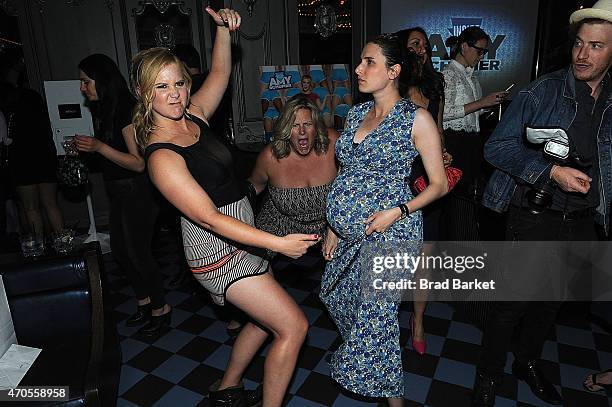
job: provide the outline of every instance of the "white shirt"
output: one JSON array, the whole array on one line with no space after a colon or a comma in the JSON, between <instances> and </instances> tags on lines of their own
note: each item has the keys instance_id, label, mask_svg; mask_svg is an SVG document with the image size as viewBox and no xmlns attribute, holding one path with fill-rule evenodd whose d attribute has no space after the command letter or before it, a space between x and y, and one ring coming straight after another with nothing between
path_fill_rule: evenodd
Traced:
<instances>
[{"instance_id":1,"label":"white shirt","mask_svg":"<svg viewBox=\"0 0 612 407\"><path fill-rule=\"evenodd\" d=\"M470 67L465 67L455 60L452 60L442 71L445 81L445 102L443 116L443 128L461 131L474 132L480 132L479 119L479 115L483 113L483 109L466 115L464 106L482 98L482 90L479 81L474 75L474 69Z\"/></svg>"}]
</instances>

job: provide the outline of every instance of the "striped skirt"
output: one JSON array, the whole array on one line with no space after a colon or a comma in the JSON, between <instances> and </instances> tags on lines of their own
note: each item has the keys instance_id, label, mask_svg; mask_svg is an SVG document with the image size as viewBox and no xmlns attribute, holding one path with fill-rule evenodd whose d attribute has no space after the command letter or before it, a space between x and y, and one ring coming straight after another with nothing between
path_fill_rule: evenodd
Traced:
<instances>
[{"instance_id":1,"label":"striped skirt","mask_svg":"<svg viewBox=\"0 0 612 407\"><path fill-rule=\"evenodd\" d=\"M227 290L231 284L243 278L267 273L269 263L260 256L263 252L257 253L258 249L242 245L213 233L194 223L185 217L181 217L182 236L186 260L194 276L203 287L209 291L214 302L219 305L224 305ZM246 197L241 200L219 208L219 212L240 220L250 225L254 225L254 217L252 209Z\"/></svg>"}]
</instances>

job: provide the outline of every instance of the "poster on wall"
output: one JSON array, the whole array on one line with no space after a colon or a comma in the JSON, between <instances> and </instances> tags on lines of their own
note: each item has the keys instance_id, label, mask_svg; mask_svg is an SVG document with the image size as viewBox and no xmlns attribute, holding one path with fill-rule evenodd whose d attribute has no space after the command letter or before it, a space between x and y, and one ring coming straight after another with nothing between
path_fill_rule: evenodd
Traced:
<instances>
[{"instance_id":1,"label":"poster on wall","mask_svg":"<svg viewBox=\"0 0 612 407\"><path fill-rule=\"evenodd\" d=\"M77 134L86 135L93 135L94 131L92 117L89 109L85 105L85 98L80 90L80 80L65 80L61 81L44 81L44 87L48 110L52 128L54 141L58 155L65 155L63 143L72 138Z\"/></svg>"},{"instance_id":2,"label":"poster on wall","mask_svg":"<svg viewBox=\"0 0 612 407\"><path fill-rule=\"evenodd\" d=\"M440 70L449 62L448 57L449 51L445 45L445 40L451 36L458 36L462 30L470 26L479 26L492 38L488 50L476 68L484 94L505 89L511 84L515 82L514 91L520 90L530 82L534 58L538 7L538 0L527 2L508 0L467 0L459 2L452 0L415 0L408 2L404 0L381 0L381 26L384 32L394 32L406 28L418 26L424 28L428 35L432 48L432 58L435 68Z\"/></svg>"},{"instance_id":3,"label":"poster on wall","mask_svg":"<svg viewBox=\"0 0 612 407\"><path fill-rule=\"evenodd\" d=\"M260 66L260 97L265 134L265 143L272 142L276 122L282 113L284 105L293 97L303 97L312 101L321 111L327 128L343 129L348 111L352 105L350 71L347 64L328 64L324 65L296 65Z\"/></svg>"}]
</instances>

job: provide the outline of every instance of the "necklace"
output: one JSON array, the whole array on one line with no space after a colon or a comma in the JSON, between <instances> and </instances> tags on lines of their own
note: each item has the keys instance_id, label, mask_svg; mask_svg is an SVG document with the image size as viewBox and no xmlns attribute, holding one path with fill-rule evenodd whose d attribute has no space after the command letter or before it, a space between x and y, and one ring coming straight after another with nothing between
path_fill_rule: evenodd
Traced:
<instances>
[{"instance_id":1,"label":"necklace","mask_svg":"<svg viewBox=\"0 0 612 407\"><path fill-rule=\"evenodd\" d=\"M197 131L191 131L188 126L187 128L187 132L173 130L173 129L161 127L160 129L163 130L163 134L164 134L168 135L167 139L172 139L172 138L184 136L194 140L197 141L199 140L201 134Z\"/></svg>"}]
</instances>

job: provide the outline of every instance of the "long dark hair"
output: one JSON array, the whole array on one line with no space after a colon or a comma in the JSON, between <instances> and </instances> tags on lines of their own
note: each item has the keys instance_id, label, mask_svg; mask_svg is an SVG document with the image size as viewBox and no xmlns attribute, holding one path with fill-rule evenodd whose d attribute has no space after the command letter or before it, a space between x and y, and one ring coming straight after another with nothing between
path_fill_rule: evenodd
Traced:
<instances>
[{"instance_id":1,"label":"long dark hair","mask_svg":"<svg viewBox=\"0 0 612 407\"><path fill-rule=\"evenodd\" d=\"M472 46L480 40L484 39L490 43L491 41L489 35L483 30L480 27L472 26L466 28L461 32L459 36L451 36L445 41L445 45L451 49L450 55L451 59L455 59L456 55L460 53L462 44L465 43Z\"/></svg>"},{"instance_id":2,"label":"long dark hair","mask_svg":"<svg viewBox=\"0 0 612 407\"><path fill-rule=\"evenodd\" d=\"M92 54L80 61L78 66L87 76L95 81L95 85L98 101L88 102L95 119L96 136L104 141L108 141L112 140L114 130L113 125L117 107L120 102L131 101L135 103L135 99L130 92L125 79L122 75L114 61L106 55L100 54Z\"/></svg>"},{"instance_id":3,"label":"long dark hair","mask_svg":"<svg viewBox=\"0 0 612 407\"><path fill-rule=\"evenodd\" d=\"M393 34L382 34L368 41L367 43L371 43L379 46L386 59L386 66L389 68L398 63L402 67L398 79L398 86L400 95L405 95L409 87L409 83L411 82L411 77L416 70L419 63L417 57L413 52L409 52L405 46L400 41L397 35Z\"/></svg>"},{"instance_id":4,"label":"long dark hair","mask_svg":"<svg viewBox=\"0 0 612 407\"><path fill-rule=\"evenodd\" d=\"M426 51L427 57L422 67L417 67L417 70L409 78L408 87L415 87L419 89L423 95L428 99L440 100L444 94L444 82L443 75L435 70L431 59L432 55L432 48L427 34L423 28L419 27L413 27L407 29L401 30L396 33L401 43L406 47L410 34L415 31L420 33L426 38Z\"/></svg>"}]
</instances>

